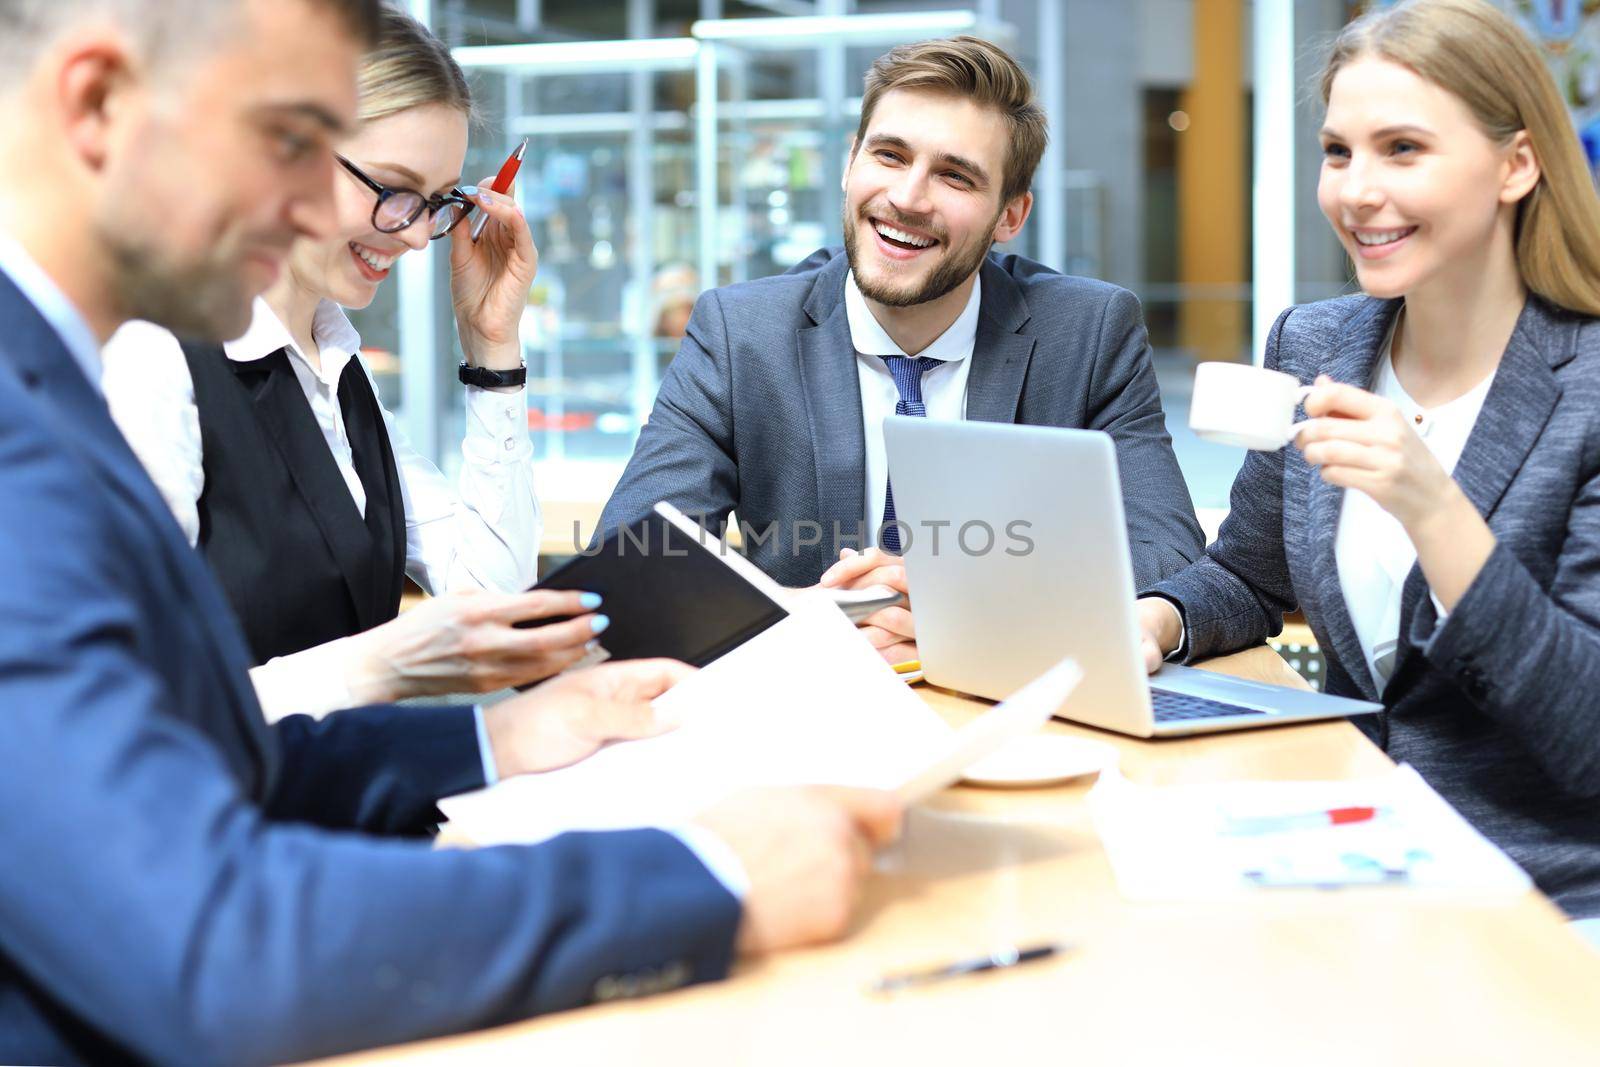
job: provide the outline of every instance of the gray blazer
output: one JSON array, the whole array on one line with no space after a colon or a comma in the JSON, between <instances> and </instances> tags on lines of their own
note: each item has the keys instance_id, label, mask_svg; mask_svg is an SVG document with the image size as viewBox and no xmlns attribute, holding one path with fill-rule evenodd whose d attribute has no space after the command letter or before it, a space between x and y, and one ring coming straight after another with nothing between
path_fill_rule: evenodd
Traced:
<instances>
[{"instance_id":1,"label":"gray blazer","mask_svg":"<svg viewBox=\"0 0 1600 1067\"><path fill-rule=\"evenodd\" d=\"M1475 825L1529 871L1543 891L1574 916L1600 915L1600 432L1600 324L1529 298L1453 475L1496 534L1497 548L1456 609L1440 624L1419 566L1412 570L1403 588L1400 641L1395 670L1382 694L1376 692L1342 595L1333 549L1344 490L1326 484L1297 449L1250 453L1232 488L1231 513L1204 559L1151 590L1175 600L1184 612L1190 660L1254 645L1280 629L1283 612L1300 607L1328 660L1327 690L1384 702L1386 712L1357 721L1395 760L1409 762ZM1309 383L1318 374L1370 388L1382 341L1400 302L1348 297L1289 309L1278 319L1269 338L1266 362Z\"/></svg>"},{"instance_id":2,"label":"gray blazer","mask_svg":"<svg viewBox=\"0 0 1600 1067\"><path fill-rule=\"evenodd\" d=\"M632 521L663 499L715 526L736 509L739 521L771 539L746 545L751 559L788 587L812 585L846 545L861 548L865 527L865 450L861 395L843 295L848 262L843 252L820 250L788 273L706 292L697 300L684 342L663 380L653 411L601 520L602 532ZM1117 449L1136 582L1153 583L1197 558L1205 543L1167 434L1138 300L1127 291L1102 282L1060 275L1021 257L990 255L981 268L982 301L967 389L968 419L1095 429L1109 432ZM809 524L796 537L794 523Z\"/></svg>"}]
</instances>

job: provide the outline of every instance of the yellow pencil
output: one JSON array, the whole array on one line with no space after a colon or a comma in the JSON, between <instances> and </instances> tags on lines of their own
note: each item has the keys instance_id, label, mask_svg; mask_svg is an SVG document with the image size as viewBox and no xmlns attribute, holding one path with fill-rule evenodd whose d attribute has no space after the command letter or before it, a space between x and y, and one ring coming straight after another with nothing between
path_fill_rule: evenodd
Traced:
<instances>
[{"instance_id":1,"label":"yellow pencil","mask_svg":"<svg viewBox=\"0 0 1600 1067\"><path fill-rule=\"evenodd\" d=\"M919 660L912 660L894 664L892 669L898 674L906 674L922 670L922 666Z\"/></svg>"}]
</instances>

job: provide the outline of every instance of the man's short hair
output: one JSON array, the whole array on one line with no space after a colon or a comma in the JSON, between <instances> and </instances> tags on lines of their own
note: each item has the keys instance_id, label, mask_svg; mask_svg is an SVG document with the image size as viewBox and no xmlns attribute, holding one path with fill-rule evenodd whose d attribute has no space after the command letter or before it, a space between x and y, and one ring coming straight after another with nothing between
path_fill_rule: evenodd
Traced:
<instances>
[{"instance_id":1,"label":"man's short hair","mask_svg":"<svg viewBox=\"0 0 1600 1067\"><path fill-rule=\"evenodd\" d=\"M966 35L899 46L879 57L867 73L857 136L858 146L865 137L875 107L884 94L894 90L918 90L951 95L1000 112L1008 125L1008 154L1004 165L1001 204L1027 192L1048 140L1047 118L1035 98L1031 78L1007 52L986 40Z\"/></svg>"},{"instance_id":2,"label":"man's short hair","mask_svg":"<svg viewBox=\"0 0 1600 1067\"><path fill-rule=\"evenodd\" d=\"M219 45L234 27L243 8L242 0L0 0L0 85L23 78L45 46L77 22L98 17L111 17L135 34L146 61L157 67L167 60ZM314 8L332 13L364 49L376 39L382 0L299 0Z\"/></svg>"}]
</instances>

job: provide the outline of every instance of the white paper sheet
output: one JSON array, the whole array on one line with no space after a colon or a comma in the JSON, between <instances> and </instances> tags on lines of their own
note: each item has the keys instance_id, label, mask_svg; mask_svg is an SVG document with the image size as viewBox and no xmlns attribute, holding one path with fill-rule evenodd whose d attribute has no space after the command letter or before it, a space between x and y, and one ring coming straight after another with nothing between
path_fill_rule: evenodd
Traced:
<instances>
[{"instance_id":1,"label":"white paper sheet","mask_svg":"<svg viewBox=\"0 0 1600 1067\"><path fill-rule=\"evenodd\" d=\"M1351 781L1234 783L1148 787L1130 783L1113 769L1105 770L1089 798L1092 815L1124 896L1134 899L1181 900L1224 898L1292 888L1341 888L1382 885L1496 895L1521 893L1530 880L1509 858L1475 830L1408 765L1383 778ZM1310 814L1351 807L1380 809L1372 820L1345 825L1316 825ZM1241 832L1239 827L1288 818L1288 827L1274 832Z\"/></svg>"},{"instance_id":2,"label":"white paper sheet","mask_svg":"<svg viewBox=\"0 0 1600 1067\"><path fill-rule=\"evenodd\" d=\"M951 728L894 673L823 593L794 600L790 617L702 670L655 701L658 713L682 723L676 730L651 739L612 745L574 767L507 780L489 789L445 800L440 806L457 829L477 844L533 843L566 831L680 824L742 787L814 784L855 785L896 791L910 804L958 780L969 765L1040 728L1063 703L1082 675L1073 661L1064 661L1010 698L957 731Z\"/></svg>"},{"instance_id":3,"label":"white paper sheet","mask_svg":"<svg viewBox=\"0 0 1600 1067\"><path fill-rule=\"evenodd\" d=\"M902 681L824 595L798 598L790 603L791 616L720 659L656 700L657 711L680 722L678 729L651 739L611 745L579 764L551 772L506 780L492 788L443 801L442 811L470 840L484 845L542 840L568 830L617 828L682 823L740 787L794 784L840 784L895 789L945 753L955 732Z\"/></svg>"}]
</instances>

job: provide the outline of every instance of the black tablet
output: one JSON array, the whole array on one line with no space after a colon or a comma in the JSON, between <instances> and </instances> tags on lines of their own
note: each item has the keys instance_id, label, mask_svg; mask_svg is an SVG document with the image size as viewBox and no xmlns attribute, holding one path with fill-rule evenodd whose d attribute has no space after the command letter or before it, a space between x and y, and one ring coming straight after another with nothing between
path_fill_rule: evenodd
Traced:
<instances>
[{"instance_id":1,"label":"black tablet","mask_svg":"<svg viewBox=\"0 0 1600 1067\"><path fill-rule=\"evenodd\" d=\"M736 551L711 538L708 547L656 511L638 521L614 531L604 541L549 572L534 588L594 592L603 598L598 611L610 617L610 627L597 638L613 659L668 657L702 667L787 617L788 611L718 555ZM539 620L519 625L536 625L553 620Z\"/></svg>"}]
</instances>

